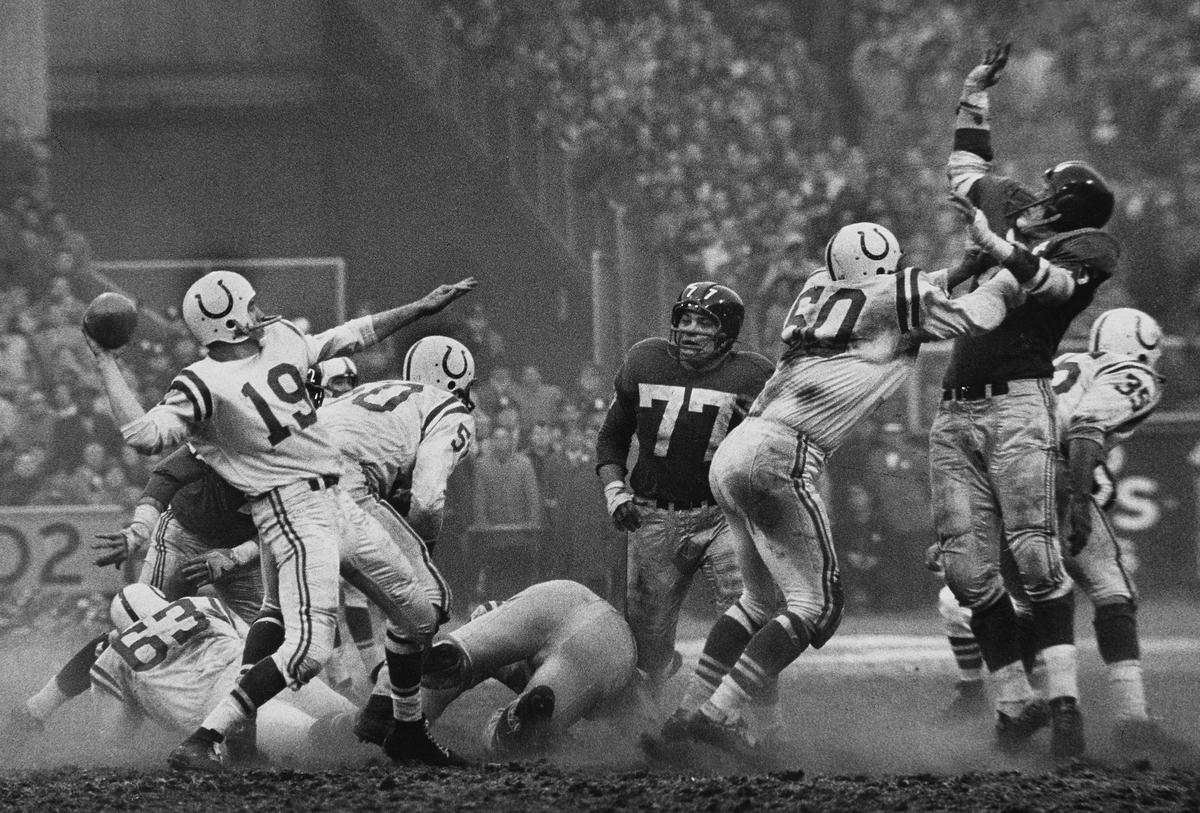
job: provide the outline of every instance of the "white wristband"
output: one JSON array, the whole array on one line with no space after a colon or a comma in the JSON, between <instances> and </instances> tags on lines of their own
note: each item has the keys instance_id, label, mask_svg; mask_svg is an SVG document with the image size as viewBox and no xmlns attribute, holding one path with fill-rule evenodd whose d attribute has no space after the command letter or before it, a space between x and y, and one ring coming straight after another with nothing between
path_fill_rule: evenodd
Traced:
<instances>
[{"instance_id":1,"label":"white wristband","mask_svg":"<svg viewBox=\"0 0 1200 813\"><path fill-rule=\"evenodd\" d=\"M993 232L988 224L986 217L980 210L976 209L973 222L967 226L974 243L998 261L1002 262L1010 256L1014 250L1013 245Z\"/></svg>"},{"instance_id":2,"label":"white wristband","mask_svg":"<svg viewBox=\"0 0 1200 813\"><path fill-rule=\"evenodd\" d=\"M229 551L230 556L236 565L243 566L253 561L258 557L259 549L257 539L251 539L232 548Z\"/></svg>"},{"instance_id":3,"label":"white wristband","mask_svg":"<svg viewBox=\"0 0 1200 813\"><path fill-rule=\"evenodd\" d=\"M616 510L622 505L632 501L633 496L627 485L622 480L608 482L604 488L608 512L610 516L615 514Z\"/></svg>"}]
</instances>

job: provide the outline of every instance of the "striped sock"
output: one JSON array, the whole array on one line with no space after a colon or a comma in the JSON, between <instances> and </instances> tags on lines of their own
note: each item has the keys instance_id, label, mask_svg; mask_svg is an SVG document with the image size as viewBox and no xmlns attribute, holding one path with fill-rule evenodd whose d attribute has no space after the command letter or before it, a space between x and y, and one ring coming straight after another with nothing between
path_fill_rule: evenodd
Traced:
<instances>
[{"instance_id":1,"label":"striped sock","mask_svg":"<svg viewBox=\"0 0 1200 813\"><path fill-rule=\"evenodd\" d=\"M774 685L779 674L808 647L810 638L807 628L799 616L787 611L768 622L751 640L733 668L725 677L708 702L701 707L701 712L719 721L738 715L742 707L754 699L765 696Z\"/></svg>"},{"instance_id":2,"label":"striped sock","mask_svg":"<svg viewBox=\"0 0 1200 813\"><path fill-rule=\"evenodd\" d=\"M423 653L419 650L415 652L409 651L413 646L398 637L389 626L386 636L385 656L393 708L393 716L397 721L406 722L420 721L422 714L419 695Z\"/></svg>"},{"instance_id":3,"label":"striped sock","mask_svg":"<svg viewBox=\"0 0 1200 813\"><path fill-rule=\"evenodd\" d=\"M689 680L679 705L681 711L689 713L697 711L703 703L711 697L723 679L735 665L753 636L762 627L752 620L739 603L731 606L715 623L707 638L697 666Z\"/></svg>"},{"instance_id":4,"label":"striped sock","mask_svg":"<svg viewBox=\"0 0 1200 813\"><path fill-rule=\"evenodd\" d=\"M963 683L983 680L983 658L978 642L973 636L969 637L949 636L949 640L959 671L960 679Z\"/></svg>"}]
</instances>

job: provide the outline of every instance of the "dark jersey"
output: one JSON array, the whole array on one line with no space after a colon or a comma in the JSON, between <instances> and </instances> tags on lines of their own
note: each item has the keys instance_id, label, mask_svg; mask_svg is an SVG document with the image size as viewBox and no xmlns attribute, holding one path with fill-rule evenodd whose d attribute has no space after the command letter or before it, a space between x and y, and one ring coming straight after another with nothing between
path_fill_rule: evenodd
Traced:
<instances>
[{"instance_id":1,"label":"dark jersey","mask_svg":"<svg viewBox=\"0 0 1200 813\"><path fill-rule=\"evenodd\" d=\"M246 503L245 496L222 478L209 466L194 455L188 446L184 445L162 460L154 469L142 494L165 505L169 504L177 520L186 530L209 541L214 548L232 548L256 536L256 528L250 516L240 510Z\"/></svg>"},{"instance_id":2,"label":"dark jersey","mask_svg":"<svg viewBox=\"0 0 1200 813\"><path fill-rule=\"evenodd\" d=\"M949 387L1024 379L1052 377L1059 344L1073 319L1090 305L1097 289L1115 270L1119 252L1116 241L1104 231L1089 228L1054 235L1048 240L1027 244L1033 253L1073 272L1076 282L1075 290L1067 300L1057 303L1042 302L1031 296L1011 311L999 327L987 334L957 338L942 385ZM1008 213L1032 201L1032 196L1014 181L1004 177L982 176L970 188L968 196L987 216L992 229L1003 236L1015 227L1015 216Z\"/></svg>"},{"instance_id":3,"label":"dark jersey","mask_svg":"<svg viewBox=\"0 0 1200 813\"><path fill-rule=\"evenodd\" d=\"M709 465L718 446L762 388L774 369L770 361L757 353L732 351L718 368L700 373L688 370L671 356L667 339L659 337L642 340L629 351L614 381L616 395L610 406L597 443L597 467L613 463L624 468L635 432L640 450L629 482L637 497L680 503L694 503L713 500L708 481Z\"/></svg>"}]
</instances>

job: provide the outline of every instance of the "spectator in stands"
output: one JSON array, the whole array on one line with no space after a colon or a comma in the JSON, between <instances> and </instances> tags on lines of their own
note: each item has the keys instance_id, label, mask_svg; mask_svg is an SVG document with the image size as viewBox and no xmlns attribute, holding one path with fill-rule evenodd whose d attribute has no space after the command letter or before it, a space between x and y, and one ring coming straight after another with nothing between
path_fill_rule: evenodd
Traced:
<instances>
[{"instance_id":1,"label":"spectator in stands","mask_svg":"<svg viewBox=\"0 0 1200 813\"><path fill-rule=\"evenodd\" d=\"M38 380L35 360L28 338L17 326L19 319L15 316L6 317L0 327L0 386L14 386L18 383L36 383Z\"/></svg>"},{"instance_id":2,"label":"spectator in stands","mask_svg":"<svg viewBox=\"0 0 1200 813\"><path fill-rule=\"evenodd\" d=\"M506 356L504 342L500 334L491 327L489 319L483 305L477 302L473 305L466 319L464 328L457 332L457 336L471 352L476 363L477 370L491 371L506 364Z\"/></svg>"},{"instance_id":3,"label":"spectator in stands","mask_svg":"<svg viewBox=\"0 0 1200 813\"><path fill-rule=\"evenodd\" d=\"M49 213L49 246L53 257L51 271L55 275L69 278L82 276L90 270L92 261L92 251L90 243L83 234L71 228L66 215L61 210L51 209Z\"/></svg>"},{"instance_id":4,"label":"spectator in stands","mask_svg":"<svg viewBox=\"0 0 1200 813\"><path fill-rule=\"evenodd\" d=\"M487 453L480 457L476 466L474 488L474 519L470 548L481 562L479 600L487 599L487 594L509 595L538 579L536 542L545 524L542 500L532 463L526 455L517 451L514 434L508 427L498 425L493 427Z\"/></svg>"},{"instance_id":5,"label":"spectator in stands","mask_svg":"<svg viewBox=\"0 0 1200 813\"><path fill-rule=\"evenodd\" d=\"M85 444L80 455L80 463L70 475L70 492L80 496L80 504L94 505L108 503L108 496L105 485L105 478L110 467L109 455L105 447L93 439Z\"/></svg>"},{"instance_id":6,"label":"spectator in stands","mask_svg":"<svg viewBox=\"0 0 1200 813\"><path fill-rule=\"evenodd\" d=\"M21 423L19 430L14 433L13 439L17 446L23 450L37 445L47 450L54 439L54 426L58 416L42 390L30 385L19 384L16 393L16 400Z\"/></svg>"},{"instance_id":7,"label":"spectator in stands","mask_svg":"<svg viewBox=\"0 0 1200 813\"><path fill-rule=\"evenodd\" d=\"M43 446L33 445L17 455L13 467L0 472L0 505L17 506L31 504L33 497L42 487L48 473L46 467L47 454Z\"/></svg>"},{"instance_id":8,"label":"spectator in stands","mask_svg":"<svg viewBox=\"0 0 1200 813\"><path fill-rule=\"evenodd\" d=\"M612 386L611 382L606 382L597 366L593 363L587 363L582 367L574 389L564 403L564 408L567 402L573 403L578 409L580 413L597 412L605 412L611 399Z\"/></svg>"},{"instance_id":9,"label":"spectator in stands","mask_svg":"<svg viewBox=\"0 0 1200 813\"><path fill-rule=\"evenodd\" d=\"M507 367L499 366L490 369L485 380L481 384L477 381L472 390L472 397L478 407L492 417L496 417L502 409L516 405L515 384L512 379L511 372Z\"/></svg>"},{"instance_id":10,"label":"spectator in stands","mask_svg":"<svg viewBox=\"0 0 1200 813\"><path fill-rule=\"evenodd\" d=\"M563 397L562 389L558 386L544 383L540 370L535 365L526 365L522 371L520 383L514 386L512 392L521 414L522 431L527 434L534 424L540 423L551 424L558 414Z\"/></svg>"},{"instance_id":11,"label":"spectator in stands","mask_svg":"<svg viewBox=\"0 0 1200 813\"><path fill-rule=\"evenodd\" d=\"M559 550L556 544L556 528L559 494L562 487L561 478L562 473L561 448L556 446L552 423L540 421L533 424L528 435L528 441L524 449L531 462L541 499L545 521L538 548L543 552L543 578L566 578L559 561Z\"/></svg>"}]
</instances>

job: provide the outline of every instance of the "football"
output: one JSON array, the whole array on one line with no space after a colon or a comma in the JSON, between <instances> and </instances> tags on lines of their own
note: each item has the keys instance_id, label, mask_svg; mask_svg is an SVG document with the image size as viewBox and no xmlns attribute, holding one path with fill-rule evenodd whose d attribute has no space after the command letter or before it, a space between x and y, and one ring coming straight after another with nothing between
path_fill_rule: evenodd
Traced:
<instances>
[{"instance_id":1,"label":"football","mask_svg":"<svg viewBox=\"0 0 1200 813\"><path fill-rule=\"evenodd\" d=\"M85 332L94 340L103 347L110 350L120 348L130 340L137 326L138 318L137 306L131 299L118 293L106 292L98 296L90 303L85 312L83 322Z\"/></svg>"}]
</instances>

